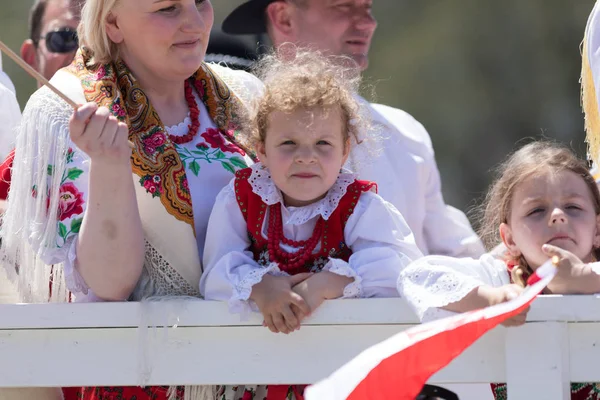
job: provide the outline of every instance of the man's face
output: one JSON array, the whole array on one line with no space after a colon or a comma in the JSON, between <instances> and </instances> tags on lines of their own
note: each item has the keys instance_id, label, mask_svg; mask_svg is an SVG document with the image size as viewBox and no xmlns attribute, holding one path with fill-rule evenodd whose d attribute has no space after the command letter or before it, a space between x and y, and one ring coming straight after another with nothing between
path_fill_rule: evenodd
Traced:
<instances>
[{"instance_id":1,"label":"man's face","mask_svg":"<svg viewBox=\"0 0 600 400\"><path fill-rule=\"evenodd\" d=\"M372 0L296 0L291 2L292 9L291 11L292 41L301 46L307 46L321 51L327 54L342 56L347 56L355 60L361 70L365 70L368 65L368 52L377 23L371 13Z\"/></svg>"},{"instance_id":2,"label":"man's face","mask_svg":"<svg viewBox=\"0 0 600 400\"><path fill-rule=\"evenodd\" d=\"M76 49L68 52L56 52L57 47L47 41L48 33L56 31L76 30L80 20L80 5L78 0L49 0L42 21L40 35L38 39L37 47L31 43L34 49L30 49L36 53L23 58L46 78L49 79L60 69L70 64L74 57ZM22 47L22 55L26 50L27 42ZM61 38L56 37L55 41L61 41ZM57 46L61 51L61 46Z\"/></svg>"}]
</instances>

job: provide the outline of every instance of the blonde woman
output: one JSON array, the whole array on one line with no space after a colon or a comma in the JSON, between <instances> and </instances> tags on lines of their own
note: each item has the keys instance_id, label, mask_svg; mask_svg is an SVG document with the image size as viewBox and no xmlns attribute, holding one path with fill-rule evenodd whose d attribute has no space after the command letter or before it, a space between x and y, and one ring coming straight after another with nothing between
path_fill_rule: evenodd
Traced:
<instances>
[{"instance_id":1,"label":"blonde woman","mask_svg":"<svg viewBox=\"0 0 600 400\"><path fill-rule=\"evenodd\" d=\"M76 111L45 87L37 91L26 106L17 143L11 191L2 229L3 251L10 275L17 277L24 302L64 301L113 301L138 300L151 296L198 296L202 256L208 219L217 194L233 177L236 170L249 166L252 161L244 149L236 143L235 109L240 106L237 94L244 96L246 86L256 84L248 73L207 65L203 61L213 21L213 9L209 0L156 1L152 0L87 0L82 11L82 20L78 30L81 47L73 63L56 74L51 82L81 106ZM101 399L158 399L185 398L212 398L212 388L179 388L169 391L167 387L133 388L86 388L65 392L66 398Z\"/></svg>"}]
</instances>

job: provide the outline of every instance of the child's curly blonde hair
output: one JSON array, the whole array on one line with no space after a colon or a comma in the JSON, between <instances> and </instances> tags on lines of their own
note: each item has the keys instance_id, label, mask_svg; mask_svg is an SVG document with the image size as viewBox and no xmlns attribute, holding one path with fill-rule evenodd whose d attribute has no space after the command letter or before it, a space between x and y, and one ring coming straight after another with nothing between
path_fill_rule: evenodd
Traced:
<instances>
[{"instance_id":1,"label":"child's curly blonde hair","mask_svg":"<svg viewBox=\"0 0 600 400\"><path fill-rule=\"evenodd\" d=\"M246 143L250 148L255 148L259 143L264 143L270 115L276 111L291 113L299 109L315 109L326 113L339 106L343 121L343 138L345 143L351 136L360 144L359 132L366 127L366 118L362 117L360 107L355 95L359 87L360 77L355 68L348 67L348 61L340 57L325 56L318 52L299 49L295 49L295 56L285 58L272 54L262 57L255 67L255 74L265 83L264 94L256 101L253 113L245 116L246 121L242 123L242 129Z\"/></svg>"}]
</instances>

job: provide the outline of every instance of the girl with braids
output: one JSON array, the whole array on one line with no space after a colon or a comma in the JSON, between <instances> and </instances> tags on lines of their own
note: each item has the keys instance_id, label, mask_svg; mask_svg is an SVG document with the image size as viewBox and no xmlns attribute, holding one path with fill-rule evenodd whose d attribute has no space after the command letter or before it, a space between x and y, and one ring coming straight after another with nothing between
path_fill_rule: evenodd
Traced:
<instances>
[{"instance_id":1,"label":"girl with braids","mask_svg":"<svg viewBox=\"0 0 600 400\"><path fill-rule=\"evenodd\" d=\"M401 272L398 282L399 292L416 311L421 320L437 319L452 312L465 312L507 301L515 297L523 290L529 276L548 259L554 256L559 258L559 272L546 289L547 294L590 294L600 292L600 265L598 261L600 242L600 194L586 164L564 147L549 142L532 142L514 153L499 169L499 176L490 189L483 208L482 235L489 247L501 241L506 247L504 260L487 253L478 259L428 256L414 262ZM600 399L600 390L595 385L572 384L572 399ZM506 399L506 385L491 385L496 399ZM526 317L524 313L504 322L507 327L524 324Z\"/></svg>"}]
</instances>

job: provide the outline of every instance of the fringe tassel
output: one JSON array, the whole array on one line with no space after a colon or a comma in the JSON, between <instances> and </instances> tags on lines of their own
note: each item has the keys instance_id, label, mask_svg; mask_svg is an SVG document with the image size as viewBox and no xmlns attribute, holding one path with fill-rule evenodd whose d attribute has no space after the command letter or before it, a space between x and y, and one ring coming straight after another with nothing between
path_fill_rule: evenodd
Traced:
<instances>
[{"instance_id":1,"label":"fringe tassel","mask_svg":"<svg viewBox=\"0 0 600 400\"><path fill-rule=\"evenodd\" d=\"M588 158L592 160L597 166L600 161L598 158L600 154L600 116L592 70L590 66L587 42L587 33L583 40L582 53L581 90L581 101L582 107L585 117L586 142L588 143Z\"/></svg>"},{"instance_id":2,"label":"fringe tassel","mask_svg":"<svg viewBox=\"0 0 600 400\"><path fill-rule=\"evenodd\" d=\"M62 265L49 266L44 260L49 260L57 248L57 214L61 180L66 168L66 154L69 144L68 122L72 112L71 107L45 87L33 95L25 108L16 140L16 149L7 209L4 215L0 232L2 243L0 258L11 280L16 280L22 302L44 303L49 302L67 302L68 297ZM69 244L65 244L62 251L67 251Z\"/></svg>"}]
</instances>

